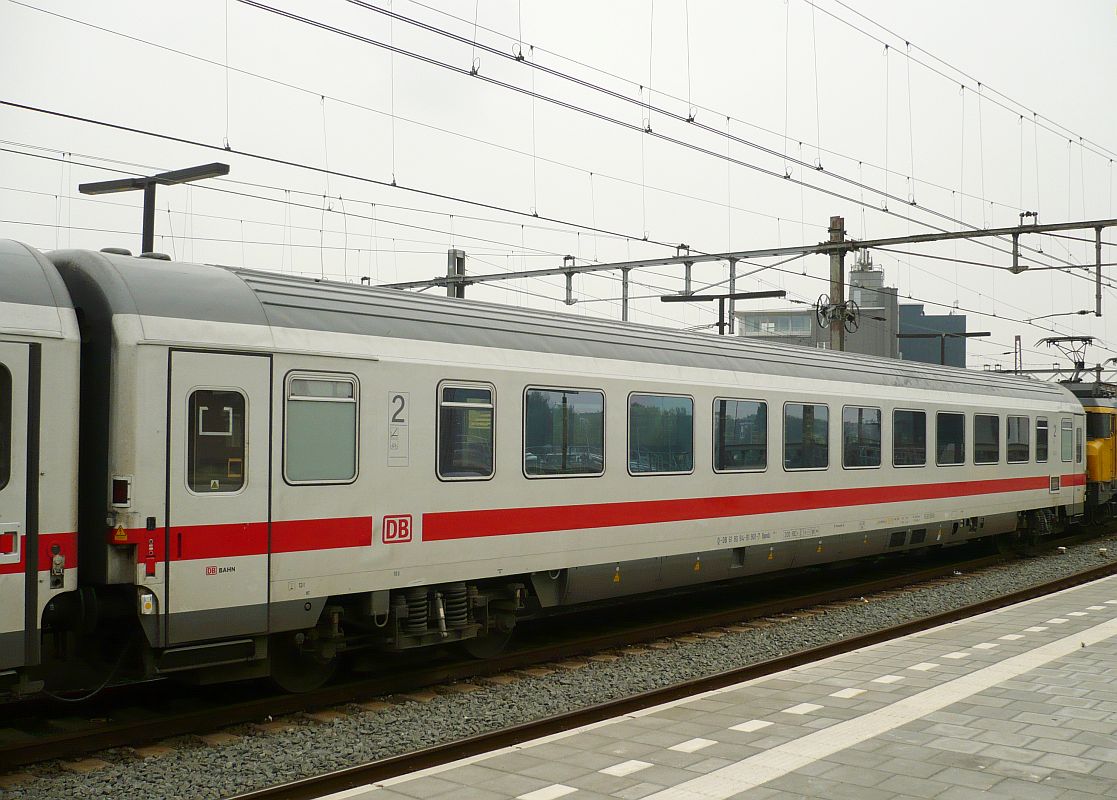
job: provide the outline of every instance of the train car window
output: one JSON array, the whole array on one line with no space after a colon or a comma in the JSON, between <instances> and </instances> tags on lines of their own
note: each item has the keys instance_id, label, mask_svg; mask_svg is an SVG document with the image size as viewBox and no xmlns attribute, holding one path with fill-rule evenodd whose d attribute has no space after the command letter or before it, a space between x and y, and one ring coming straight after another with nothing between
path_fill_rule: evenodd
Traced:
<instances>
[{"instance_id":1,"label":"train car window","mask_svg":"<svg viewBox=\"0 0 1117 800\"><path fill-rule=\"evenodd\" d=\"M358 382L354 375L339 376L322 374L290 374L287 380L284 475L289 483L305 484L318 483L347 483L355 480L357 473L358 409Z\"/></svg>"},{"instance_id":2,"label":"train car window","mask_svg":"<svg viewBox=\"0 0 1117 800\"><path fill-rule=\"evenodd\" d=\"M1029 416L1007 416L1006 445L1007 463L1029 463L1030 421Z\"/></svg>"},{"instance_id":3,"label":"train car window","mask_svg":"<svg viewBox=\"0 0 1117 800\"><path fill-rule=\"evenodd\" d=\"M1068 463L1072 461L1074 444L1073 424L1071 419L1065 418L1060 421L1060 448L1061 460Z\"/></svg>"},{"instance_id":4,"label":"train car window","mask_svg":"<svg viewBox=\"0 0 1117 800\"><path fill-rule=\"evenodd\" d=\"M936 416L936 464L941 465L956 465L964 463L964 414L949 412L939 412Z\"/></svg>"},{"instance_id":5,"label":"train car window","mask_svg":"<svg viewBox=\"0 0 1117 800\"><path fill-rule=\"evenodd\" d=\"M1113 415L1107 413L1087 412L1086 417L1086 434L1088 439L1109 438L1113 435Z\"/></svg>"},{"instance_id":6,"label":"train car window","mask_svg":"<svg viewBox=\"0 0 1117 800\"><path fill-rule=\"evenodd\" d=\"M566 476L573 475L590 476L604 474L604 393L599 391L528 388L525 393L524 408L524 473L529 477Z\"/></svg>"},{"instance_id":7,"label":"train car window","mask_svg":"<svg viewBox=\"0 0 1117 800\"><path fill-rule=\"evenodd\" d=\"M1083 444L1084 442L1082 425L1077 425L1075 428L1075 464L1081 464L1083 460Z\"/></svg>"},{"instance_id":8,"label":"train car window","mask_svg":"<svg viewBox=\"0 0 1117 800\"><path fill-rule=\"evenodd\" d=\"M813 469L826 469L828 465L828 407L824 405L788 403L784 405L784 467L788 470Z\"/></svg>"},{"instance_id":9,"label":"train car window","mask_svg":"<svg viewBox=\"0 0 1117 800\"><path fill-rule=\"evenodd\" d=\"M491 387L443 385L440 390L440 398L437 469L439 477L445 479L486 479L494 475L494 412L493 391Z\"/></svg>"},{"instance_id":10,"label":"train car window","mask_svg":"<svg viewBox=\"0 0 1117 800\"><path fill-rule=\"evenodd\" d=\"M1048 421L1044 418L1037 418L1036 425L1036 457L1037 463L1042 463L1047 462L1048 458L1049 442Z\"/></svg>"},{"instance_id":11,"label":"train car window","mask_svg":"<svg viewBox=\"0 0 1117 800\"><path fill-rule=\"evenodd\" d=\"M847 468L868 467L879 467L881 463L881 409L871 407L854 407L848 406L843 408L842 430L843 434L843 466Z\"/></svg>"},{"instance_id":12,"label":"train car window","mask_svg":"<svg viewBox=\"0 0 1117 800\"><path fill-rule=\"evenodd\" d=\"M629 398L629 471L633 475L642 474L687 473L693 471L693 399L689 397L632 394Z\"/></svg>"},{"instance_id":13,"label":"train car window","mask_svg":"<svg viewBox=\"0 0 1117 800\"><path fill-rule=\"evenodd\" d=\"M994 464L999 463L999 417L995 415L974 414L974 464Z\"/></svg>"},{"instance_id":14,"label":"train car window","mask_svg":"<svg viewBox=\"0 0 1117 800\"><path fill-rule=\"evenodd\" d=\"M893 466L925 466L927 449L926 413L922 411L904 410L895 410L893 425Z\"/></svg>"},{"instance_id":15,"label":"train car window","mask_svg":"<svg viewBox=\"0 0 1117 800\"><path fill-rule=\"evenodd\" d=\"M11 466L12 410L12 383L11 374L5 366L0 363L0 490L4 489L10 480Z\"/></svg>"},{"instance_id":16,"label":"train car window","mask_svg":"<svg viewBox=\"0 0 1117 800\"><path fill-rule=\"evenodd\" d=\"M231 389L199 389L190 394L188 406L187 483L191 491L202 494L229 493L239 491L245 484L247 454L245 437L246 425L246 398L241 392Z\"/></svg>"},{"instance_id":17,"label":"train car window","mask_svg":"<svg viewBox=\"0 0 1117 800\"><path fill-rule=\"evenodd\" d=\"M767 465L767 403L755 401L717 398L714 402L714 470L718 472L763 471Z\"/></svg>"}]
</instances>

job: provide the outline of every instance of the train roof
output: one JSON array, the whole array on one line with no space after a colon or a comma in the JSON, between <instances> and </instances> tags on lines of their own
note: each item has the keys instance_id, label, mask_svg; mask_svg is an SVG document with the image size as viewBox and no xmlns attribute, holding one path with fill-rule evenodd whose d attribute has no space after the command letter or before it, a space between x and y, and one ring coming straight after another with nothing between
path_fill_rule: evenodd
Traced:
<instances>
[{"instance_id":1,"label":"train roof","mask_svg":"<svg viewBox=\"0 0 1117 800\"><path fill-rule=\"evenodd\" d=\"M130 314L294 328L673 365L849 381L922 390L956 391L977 394L1008 394L1040 400L1072 400L1070 393L1058 384L997 372L982 372L878 357L771 343L740 337L720 337L636 324L296 276L281 273L71 250L48 253L73 291L78 283L95 287L109 315Z\"/></svg>"},{"instance_id":2,"label":"train roof","mask_svg":"<svg viewBox=\"0 0 1117 800\"><path fill-rule=\"evenodd\" d=\"M67 288L50 261L37 250L18 242L0 239L0 305L12 304L7 312L0 315L0 332L28 335L75 336L73 323L64 324L62 309L73 309Z\"/></svg>"},{"instance_id":3,"label":"train roof","mask_svg":"<svg viewBox=\"0 0 1117 800\"><path fill-rule=\"evenodd\" d=\"M0 275L4 276L0 284L0 302L61 308L72 308L71 300L64 284L48 259L35 249L16 241L0 239Z\"/></svg>"}]
</instances>

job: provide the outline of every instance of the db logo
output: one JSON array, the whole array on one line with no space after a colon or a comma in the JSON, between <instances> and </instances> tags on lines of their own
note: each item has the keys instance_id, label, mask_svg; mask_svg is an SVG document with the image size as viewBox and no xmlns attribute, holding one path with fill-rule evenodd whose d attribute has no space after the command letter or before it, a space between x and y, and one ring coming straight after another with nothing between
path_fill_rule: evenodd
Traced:
<instances>
[{"instance_id":1,"label":"db logo","mask_svg":"<svg viewBox=\"0 0 1117 800\"><path fill-rule=\"evenodd\" d=\"M218 570L216 566L207 566L205 570L205 574L209 576L218 575Z\"/></svg>"},{"instance_id":2,"label":"db logo","mask_svg":"<svg viewBox=\"0 0 1117 800\"><path fill-rule=\"evenodd\" d=\"M408 542L412 541L412 515L398 515L383 517L382 534L382 541L386 544Z\"/></svg>"}]
</instances>

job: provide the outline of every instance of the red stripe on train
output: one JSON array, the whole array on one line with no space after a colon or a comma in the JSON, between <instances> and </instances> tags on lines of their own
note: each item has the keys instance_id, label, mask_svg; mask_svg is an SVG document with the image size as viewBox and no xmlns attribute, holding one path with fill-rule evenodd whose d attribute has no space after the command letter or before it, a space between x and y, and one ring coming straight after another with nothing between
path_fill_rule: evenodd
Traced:
<instances>
[{"instance_id":1,"label":"red stripe on train","mask_svg":"<svg viewBox=\"0 0 1117 800\"><path fill-rule=\"evenodd\" d=\"M66 569L74 569L77 565L77 534L73 532L40 534L38 540L37 567L39 571L50 571L53 554L51 549L54 544L59 546L59 554L64 557ZM26 560L26 553L21 551L19 562L8 564L0 564L0 575L24 573Z\"/></svg>"},{"instance_id":2,"label":"red stripe on train","mask_svg":"<svg viewBox=\"0 0 1117 800\"><path fill-rule=\"evenodd\" d=\"M172 525L170 531L170 556L172 561L181 561L263 555L268 553L268 522L249 522L208 525ZM278 521L271 523L271 550L272 554L368 546L372 544L372 517ZM143 528L108 530L107 541L114 544L135 544L137 563L143 563L151 546L155 561L164 561L164 529L149 531Z\"/></svg>"},{"instance_id":3,"label":"red stripe on train","mask_svg":"<svg viewBox=\"0 0 1117 800\"><path fill-rule=\"evenodd\" d=\"M366 547L372 545L373 525L373 518L365 517L288 521L277 521L272 523L272 553L301 552L313 550L355 547Z\"/></svg>"},{"instance_id":4,"label":"red stripe on train","mask_svg":"<svg viewBox=\"0 0 1117 800\"><path fill-rule=\"evenodd\" d=\"M810 510L1047 489L1050 485L1047 476L990 480L894 486L666 500L429 513L423 515L422 537L425 542L503 535L547 532L757 515L803 510ZM1085 475L1066 475L1061 478L1063 487L1085 484Z\"/></svg>"}]
</instances>

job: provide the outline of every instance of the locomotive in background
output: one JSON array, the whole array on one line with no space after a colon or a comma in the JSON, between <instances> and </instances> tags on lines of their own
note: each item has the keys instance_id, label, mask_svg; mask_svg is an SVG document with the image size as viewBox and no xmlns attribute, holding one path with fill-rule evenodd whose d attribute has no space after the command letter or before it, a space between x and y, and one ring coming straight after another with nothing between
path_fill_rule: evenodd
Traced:
<instances>
[{"instance_id":1,"label":"locomotive in background","mask_svg":"<svg viewBox=\"0 0 1117 800\"><path fill-rule=\"evenodd\" d=\"M360 654L372 665L386 653L458 642L478 655L498 651L519 619L577 605L859 558L957 545L977 538L1028 539L1054 532L1113 499L1113 405L1078 399L1063 386L1029 379L725 338L233 268L182 263L120 252L39 251L0 241L0 680L15 691L97 685L103 680L163 676L206 682L270 676L289 690L307 689L327 679L341 655Z\"/></svg>"}]
</instances>

